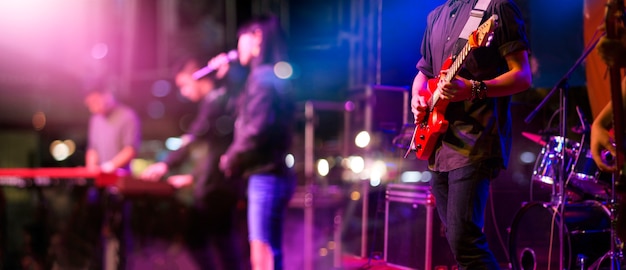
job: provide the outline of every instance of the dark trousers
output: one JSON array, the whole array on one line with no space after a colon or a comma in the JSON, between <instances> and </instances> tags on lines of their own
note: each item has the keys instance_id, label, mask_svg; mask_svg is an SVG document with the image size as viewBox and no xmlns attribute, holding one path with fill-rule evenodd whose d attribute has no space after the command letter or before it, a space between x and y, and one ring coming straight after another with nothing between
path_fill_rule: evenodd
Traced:
<instances>
[{"instance_id":1,"label":"dark trousers","mask_svg":"<svg viewBox=\"0 0 626 270\"><path fill-rule=\"evenodd\" d=\"M246 209L238 209L239 198L232 188L215 188L206 194L203 198L199 198L189 210L187 216L188 228L185 236L188 248L195 261L201 269L220 269L237 270L244 269L244 266L247 262L247 257L243 255L243 249L241 244L245 236L240 235L240 227L241 223L237 220L242 217L238 214Z\"/></svg>"},{"instance_id":2,"label":"dark trousers","mask_svg":"<svg viewBox=\"0 0 626 270\"><path fill-rule=\"evenodd\" d=\"M486 236L483 231L484 223L484 214L489 192L490 181L495 176L494 169L489 167L486 163L482 163L453 170L449 172L435 172L431 183L438 213L446 228L447 239L460 269L480 270L485 269L500 269L494 256L488 247Z\"/></svg>"}]
</instances>

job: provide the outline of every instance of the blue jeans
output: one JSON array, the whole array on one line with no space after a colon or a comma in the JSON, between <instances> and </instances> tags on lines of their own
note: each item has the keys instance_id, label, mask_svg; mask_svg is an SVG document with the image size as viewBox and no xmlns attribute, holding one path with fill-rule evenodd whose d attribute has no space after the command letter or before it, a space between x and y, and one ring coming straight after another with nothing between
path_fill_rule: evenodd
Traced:
<instances>
[{"instance_id":1,"label":"blue jeans","mask_svg":"<svg viewBox=\"0 0 626 270\"><path fill-rule=\"evenodd\" d=\"M274 268L277 270L283 269L282 256L282 237L283 225L285 218L287 206L295 190L296 183L294 177L285 177L268 174L256 174L249 177L248 190L248 220L249 240L258 240L269 244L272 249L274 256Z\"/></svg>"},{"instance_id":2,"label":"blue jeans","mask_svg":"<svg viewBox=\"0 0 626 270\"><path fill-rule=\"evenodd\" d=\"M485 209L489 192L490 181L496 175L498 170L488 166L486 162L464 167L447 172L433 172L433 178L431 182L434 197L436 202L436 206L439 216L446 227L446 234L448 242L460 269L480 270L485 269L500 269L495 257L488 247L487 240L483 230Z\"/></svg>"}]
</instances>

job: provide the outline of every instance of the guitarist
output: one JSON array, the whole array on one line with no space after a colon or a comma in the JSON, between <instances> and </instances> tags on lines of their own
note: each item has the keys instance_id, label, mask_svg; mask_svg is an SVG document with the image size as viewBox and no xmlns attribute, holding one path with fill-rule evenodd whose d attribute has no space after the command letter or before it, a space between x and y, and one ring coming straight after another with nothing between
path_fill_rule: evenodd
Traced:
<instances>
[{"instance_id":1,"label":"guitarist","mask_svg":"<svg viewBox=\"0 0 626 270\"><path fill-rule=\"evenodd\" d=\"M624 148L626 144L615 144L615 137L615 120L614 109L611 101L603 108L593 121L591 129L590 149L594 160L600 170L614 173L621 169L619 175L622 177L616 178L616 196L618 208L616 219L616 233L621 241L626 241L626 225L625 221L626 209L626 182L623 169L618 167L614 159L607 160L607 155L602 155L608 151L608 157L615 157L617 154L617 146L621 146L621 154L624 155ZM615 24L617 35L611 37L603 36L600 40L597 46L598 53L602 59L609 67L621 69L626 67L626 34L623 22ZM621 119L623 119L623 108L626 107L626 77L621 79L621 89L617 89L621 92L622 108L622 115ZM621 130L622 134L624 134L624 130Z\"/></svg>"},{"instance_id":2,"label":"guitarist","mask_svg":"<svg viewBox=\"0 0 626 270\"><path fill-rule=\"evenodd\" d=\"M417 64L418 73L413 82L411 107L418 125L431 115L428 102L436 88L440 88L441 104L445 104L445 119L450 123L445 132L440 136L435 148L428 158L429 169L433 171L432 188L440 218L446 227L446 236L460 269L500 269L499 265L488 246L486 237L483 232L485 207L488 197L490 182L499 172L507 166L512 140L510 103L512 95L528 89L531 85L531 73L528 57L529 45L521 12L512 0L491 0L483 16L483 21L493 15L498 15L497 26L489 46L476 48L470 52L457 76L450 81L438 80L438 76L445 75L447 71L443 66L448 57L457 53L466 43L468 38L458 38L478 0L448 0L430 12L421 47L421 58Z\"/></svg>"}]
</instances>

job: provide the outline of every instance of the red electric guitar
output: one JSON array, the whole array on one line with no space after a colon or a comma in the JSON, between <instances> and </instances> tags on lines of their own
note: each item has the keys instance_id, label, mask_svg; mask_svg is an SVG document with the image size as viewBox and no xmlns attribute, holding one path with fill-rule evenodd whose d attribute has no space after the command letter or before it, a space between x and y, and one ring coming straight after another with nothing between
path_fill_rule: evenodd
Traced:
<instances>
[{"instance_id":1,"label":"red electric guitar","mask_svg":"<svg viewBox=\"0 0 626 270\"><path fill-rule=\"evenodd\" d=\"M488 46L493 36L493 32L497 24L498 15L493 15L478 27L469 37L468 42L458 55L453 61L451 57L446 60L441 70L449 70L445 76L441 76L428 80L427 84L428 90L432 92L432 95L428 102L429 106L428 113L421 122L417 122L413 136L411 149L416 150L416 155L418 159L427 160L433 151L440 135L445 132L448 127L448 121L444 119L445 110L450 100L440 98L441 91L438 86L439 81L450 82L457 74L466 58L472 50L479 47Z\"/></svg>"}]
</instances>

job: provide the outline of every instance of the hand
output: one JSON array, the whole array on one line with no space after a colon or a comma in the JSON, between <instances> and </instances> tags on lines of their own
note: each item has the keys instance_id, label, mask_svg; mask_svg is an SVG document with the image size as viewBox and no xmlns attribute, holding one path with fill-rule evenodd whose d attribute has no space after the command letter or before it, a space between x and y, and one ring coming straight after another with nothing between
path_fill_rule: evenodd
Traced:
<instances>
[{"instance_id":1,"label":"hand","mask_svg":"<svg viewBox=\"0 0 626 270\"><path fill-rule=\"evenodd\" d=\"M166 163L162 162L158 162L151 165L142 172L139 178L143 180L150 181L157 181L164 175L168 172L168 167Z\"/></svg>"},{"instance_id":2,"label":"hand","mask_svg":"<svg viewBox=\"0 0 626 270\"><path fill-rule=\"evenodd\" d=\"M219 169L223 172L226 177L231 177L232 175L232 171L229 167L229 159L226 155L222 155L221 157L220 155Z\"/></svg>"},{"instance_id":3,"label":"hand","mask_svg":"<svg viewBox=\"0 0 626 270\"><path fill-rule=\"evenodd\" d=\"M110 161L103 163L100 167L101 172L106 173L112 173L116 168L114 164Z\"/></svg>"},{"instance_id":4,"label":"hand","mask_svg":"<svg viewBox=\"0 0 626 270\"><path fill-rule=\"evenodd\" d=\"M605 128L596 122L595 121L591 128L591 133L590 148L593 160L601 171L610 172L614 172L618 169L615 164L607 164L603 158L602 155L603 152L608 151L614 156L616 155L616 151L615 147L612 142L611 135L608 129Z\"/></svg>"},{"instance_id":5,"label":"hand","mask_svg":"<svg viewBox=\"0 0 626 270\"><path fill-rule=\"evenodd\" d=\"M442 80L439 81L437 86L441 90L440 94L441 98L450 100L452 102L467 100L471 97L472 89L472 85L471 81L460 77L456 76L449 82L445 82ZM443 78L447 73L447 69L441 72L440 78Z\"/></svg>"},{"instance_id":6,"label":"hand","mask_svg":"<svg viewBox=\"0 0 626 270\"><path fill-rule=\"evenodd\" d=\"M193 182L193 176L189 174L186 174L182 175L174 175L167 178L167 182L171 185L176 188L180 188L182 187L191 185Z\"/></svg>"},{"instance_id":7,"label":"hand","mask_svg":"<svg viewBox=\"0 0 626 270\"><path fill-rule=\"evenodd\" d=\"M414 115L414 123L416 124L422 122L427 114L428 108L428 104L427 102L431 95L430 91L429 91L425 89L420 91L418 95L414 95L412 98L411 103L411 109Z\"/></svg>"},{"instance_id":8,"label":"hand","mask_svg":"<svg viewBox=\"0 0 626 270\"><path fill-rule=\"evenodd\" d=\"M211 67L215 69L216 69L215 78L220 79L224 78L228 71L230 66L230 60L228 57L227 53L221 53L209 60L207 66Z\"/></svg>"}]
</instances>

